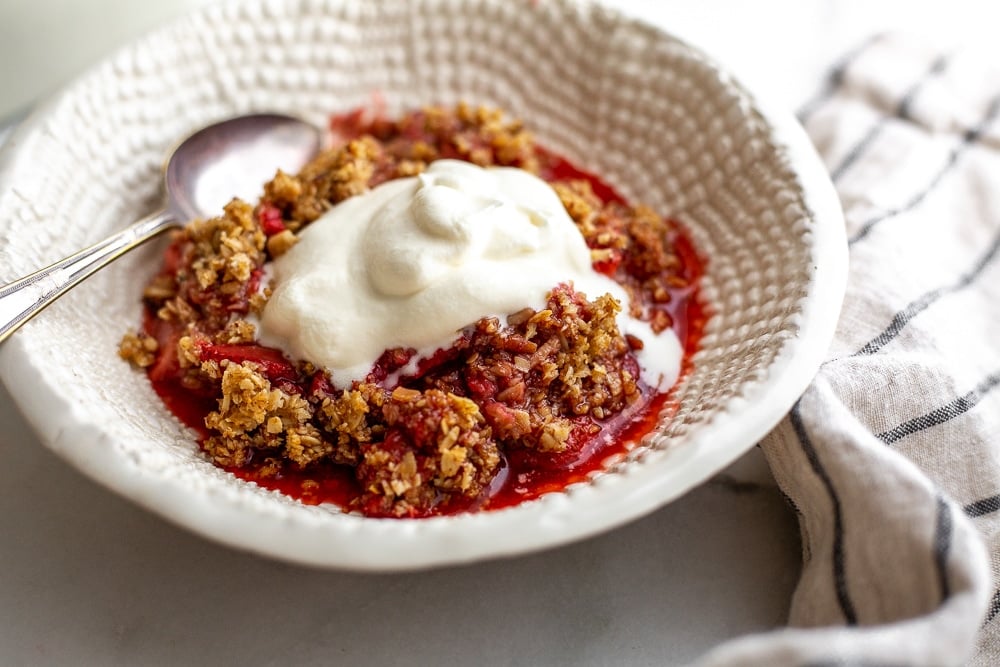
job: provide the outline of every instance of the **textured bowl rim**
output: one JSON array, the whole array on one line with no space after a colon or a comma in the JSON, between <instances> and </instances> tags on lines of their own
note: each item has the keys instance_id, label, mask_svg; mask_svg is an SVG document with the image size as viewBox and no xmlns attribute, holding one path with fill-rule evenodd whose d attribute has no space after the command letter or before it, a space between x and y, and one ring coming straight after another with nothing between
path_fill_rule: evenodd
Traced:
<instances>
[{"instance_id":1,"label":"textured bowl rim","mask_svg":"<svg viewBox=\"0 0 1000 667\"><path fill-rule=\"evenodd\" d=\"M847 281L847 250L841 206L825 169L800 125L788 111L774 107L740 84L771 131L772 141L794 173L811 219L811 276L794 337L787 339L768 369L768 376L720 409L709 426L691 433L682 447L651 451L640 466L630 466L621 474L601 476L589 485L546 496L544 506L534 501L499 511L415 520L371 519L300 506L297 511L263 511L201 489L195 493L177 478L150 473L126 457L117 457L106 433L53 385L31 357L19 335L12 337L0 350L0 374L22 412L45 445L96 481L170 521L215 541L277 559L316 567L374 571L403 571L525 553L582 539L642 517L696 486L746 452L781 420L808 385L825 356L837 322ZM0 189L14 177L18 161L30 151L34 133L43 125L51 103L34 111L12 135L0 155ZM713 59L691 43L656 27L656 34L686 46L722 71ZM72 84L61 95L72 94Z\"/></svg>"}]
</instances>

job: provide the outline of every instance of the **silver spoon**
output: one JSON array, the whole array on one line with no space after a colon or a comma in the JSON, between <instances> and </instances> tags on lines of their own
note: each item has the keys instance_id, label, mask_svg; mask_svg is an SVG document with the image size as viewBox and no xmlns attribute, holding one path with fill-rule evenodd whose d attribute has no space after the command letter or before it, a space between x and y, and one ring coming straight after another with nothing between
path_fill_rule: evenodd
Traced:
<instances>
[{"instance_id":1,"label":"silver spoon","mask_svg":"<svg viewBox=\"0 0 1000 667\"><path fill-rule=\"evenodd\" d=\"M319 151L322 136L316 127L297 118L276 114L257 114L233 118L201 129L180 142L168 155L164 168L166 197L163 208L102 241L35 273L0 287L0 343L24 323L72 287L108 263L152 238L193 218L219 214L226 203L235 195L251 201L259 195L263 184L273 176L277 168L294 173Z\"/></svg>"}]
</instances>

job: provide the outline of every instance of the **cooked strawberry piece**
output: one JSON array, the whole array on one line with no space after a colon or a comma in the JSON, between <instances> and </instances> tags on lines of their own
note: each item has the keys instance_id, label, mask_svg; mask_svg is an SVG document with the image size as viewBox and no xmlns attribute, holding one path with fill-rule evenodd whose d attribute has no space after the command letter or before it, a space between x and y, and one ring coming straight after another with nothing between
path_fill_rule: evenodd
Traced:
<instances>
[{"instance_id":1,"label":"cooked strawberry piece","mask_svg":"<svg viewBox=\"0 0 1000 667\"><path fill-rule=\"evenodd\" d=\"M466 383L470 392L473 397L481 399L492 397L497 393L497 385L482 374L473 374L471 373L467 376Z\"/></svg>"},{"instance_id":2,"label":"cooked strawberry piece","mask_svg":"<svg viewBox=\"0 0 1000 667\"><path fill-rule=\"evenodd\" d=\"M259 291L263 272L261 268L252 270L249 280L244 283L240 290L229 296L226 305L226 311L242 315L250 311L250 297Z\"/></svg>"},{"instance_id":3,"label":"cooked strawberry piece","mask_svg":"<svg viewBox=\"0 0 1000 667\"><path fill-rule=\"evenodd\" d=\"M469 341L468 335L463 333L461 337L450 347L446 349L438 349L434 354L418 363L416 371L413 376L414 379L422 377L458 358L463 351L467 349Z\"/></svg>"},{"instance_id":4,"label":"cooked strawberry piece","mask_svg":"<svg viewBox=\"0 0 1000 667\"><path fill-rule=\"evenodd\" d=\"M621 251L617 249L609 249L609 257L593 262L593 266L594 270L610 277L614 276L622 262L623 256Z\"/></svg>"},{"instance_id":5,"label":"cooked strawberry piece","mask_svg":"<svg viewBox=\"0 0 1000 667\"><path fill-rule=\"evenodd\" d=\"M177 353L177 344L181 336L180 332L175 332L162 339L158 337L159 349L155 362L148 369L148 375L152 382L162 382L179 378L181 374L180 364Z\"/></svg>"},{"instance_id":6,"label":"cooked strawberry piece","mask_svg":"<svg viewBox=\"0 0 1000 667\"><path fill-rule=\"evenodd\" d=\"M587 417L572 418L573 427L562 451L552 452L520 447L512 447L507 450L508 458L512 465L524 469L533 469L559 471L571 471L576 464L589 458L592 449L596 447L595 436L601 428Z\"/></svg>"},{"instance_id":7,"label":"cooked strawberry piece","mask_svg":"<svg viewBox=\"0 0 1000 667\"><path fill-rule=\"evenodd\" d=\"M309 397L321 400L336 393L336 390L325 372L319 371L314 374L309 382L308 393Z\"/></svg>"},{"instance_id":8,"label":"cooked strawberry piece","mask_svg":"<svg viewBox=\"0 0 1000 667\"><path fill-rule=\"evenodd\" d=\"M172 276L176 275L183 262L183 240L179 238L170 244L164 254L163 273Z\"/></svg>"},{"instance_id":9,"label":"cooked strawberry piece","mask_svg":"<svg viewBox=\"0 0 1000 667\"><path fill-rule=\"evenodd\" d=\"M412 358L416 354L416 350L409 348L392 348L384 351L380 357L376 360L366 380L372 383L382 383L388 376L404 367Z\"/></svg>"},{"instance_id":10,"label":"cooked strawberry piece","mask_svg":"<svg viewBox=\"0 0 1000 667\"><path fill-rule=\"evenodd\" d=\"M237 363L250 362L256 364L261 368L261 372L273 383L282 381L295 383L299 375L291 362L286 359L280 350L255 344L214 344L207 341L199 342L199 353L202 360L210 360L219 361L226 360Z\"/></svg>"},{"instance_id":11,"label":"cooked strawberry piece","mask_svg":"<svg viewBox=\"0 0 1000 667\"><path fill-rule=\"evenodd\" d=\"M180 363L177 353L178 342L183 335L183 329L172 321L157 318L151 313L147 312L144 323L144 331L155 339L158 345L155 362L147 369L149 378L155 382L160 382L178 379L181 375Z\"/></svg>"},{"instance_id":12,"label":"cooked strawberry piece","mask_svg":"<svg viewBox=\"0 0 1000 667\"><path fill-rule=\"evenodd\" d=\"M283 220L281 211L275 205L263 203L258 206L256 213L258 221L264 234L268 236L272 236L285 230L286 226Z\"/></svg>"}]
</instances>

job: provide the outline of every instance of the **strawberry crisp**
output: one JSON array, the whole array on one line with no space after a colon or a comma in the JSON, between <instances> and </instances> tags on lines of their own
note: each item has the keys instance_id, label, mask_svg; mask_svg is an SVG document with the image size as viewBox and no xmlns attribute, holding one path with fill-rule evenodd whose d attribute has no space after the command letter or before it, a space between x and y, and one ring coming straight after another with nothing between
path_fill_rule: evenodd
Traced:
<instances>
[{"instance_id":1,"label":"strawberry crisp","mask_svg":"<svg viewBox=\"0 0 1000 667\"><path fill-rule=\"evenodd\" d=\"M679 226L643 206L630 206L603 183L536 145L522 125L497 110L460 105L454 108L425 108L392 121L360 111L332 119L333 147L319 154L296 175L277 172L255 205L234 198L219 217L193 221L172 238L160 271L144 290L145 318L141 329L122 338L119 355L144 370L170 410L200 434L200 448L213 462L237 475L311 503L334 501L346 510L379 517L417 517L503 507L582 479L611 455L625 450L652 426L674 379L649 375L645 360L659 337L674 337L687 360L697 343L704 319L694 291L702 266ZM504 311L473 314L440 345L388 345L358 373L348 373L266 335L269 302L279 298L286 264L327 216L346 202L361 202L394 181L398 190L425 187L437 169L444 188L464 167L454 161L486 168L485 174L507 174L495 167L512 167L544 180L560 215L568 216L581 239L587 271L616 288L606 293L586 293L570 278L555 281L541 294ZM486 216L500 205L490 198Z\"/></svg>"}]
</instances>

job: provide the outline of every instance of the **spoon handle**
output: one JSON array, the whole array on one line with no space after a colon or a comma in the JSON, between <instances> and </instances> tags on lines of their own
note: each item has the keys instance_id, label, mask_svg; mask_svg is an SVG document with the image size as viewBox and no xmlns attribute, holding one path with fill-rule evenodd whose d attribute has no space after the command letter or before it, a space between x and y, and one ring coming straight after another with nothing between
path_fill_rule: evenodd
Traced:
<instances>
[{"instance_id":1,"label":"spoon handle","mask_svg":"<svg viewBox=\"0 0 1000 667\"><path fill-rule=\"evenodd\" d=\"M0 344L24 323L51 303L69 289L108 263L153 237L179 224L174 216L163 209L140 220L110 237L30 275L0 287Z\"/></svg>"}]
</instances>

